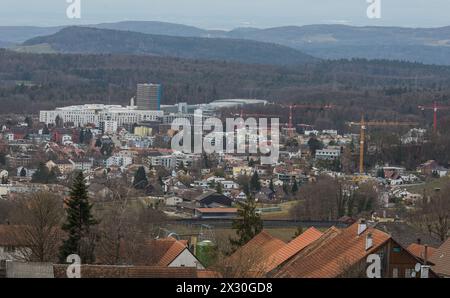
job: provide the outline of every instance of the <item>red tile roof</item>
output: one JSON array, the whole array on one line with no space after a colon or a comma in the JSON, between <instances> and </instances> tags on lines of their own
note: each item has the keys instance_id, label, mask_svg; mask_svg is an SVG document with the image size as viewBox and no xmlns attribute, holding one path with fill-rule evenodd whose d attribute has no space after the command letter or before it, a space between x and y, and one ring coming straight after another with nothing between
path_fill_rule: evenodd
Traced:
<instances>
[{"instance_id":1,"label":"red tile roof","mask_svg":"<svg viewBox=\"0 0 450 298\"><path fill-rule=\"evenodd\" d=\"M196 210L202 213L237 213L237 208L196 208Z\"/></svg>"},{"instance_id":2,"label":"red tile roof","mask_svg":"<svg viewBox=\"0 0 450 298\"><path fill-rule=\"evenodd\" d=\"M408 247L407 249L411 254L420 259L423 260L425 259L425 245L421 245L416 243L414 243L409 246ZM430 260L431 256L435 253L436 249L437 248L435 248L428 246L427 253L427 259Z\"/></svg>"},{"instance_id":3,"label":"red tile roof","mask_svg":"<svg viewBox=\"0 0 450 298\"><path fill-rule=\"evenodd\" d=\"M166 252L161 258L158 263L159 266L163 266L167 267L168 266L186 249L187 249L187 244L183 241L178 241L174 239L173 243Z\"/></svg>"},{"instance_id":4,"label":"red tile roof","mask_svg":"<svg viewBox=\"0 0 450 298\"><path fill-rule=\"evenodd\" d=\"M304 232L296 238L287 244L277 251L271 256L269 261L267 270L268 272L276 268L288 260L296 254L315 241L321 237L323 233L313 227L311 227Z\"/></svg>"},{"instance_id":5,"label":"red tile roof","mask_svg":"<svg viewBox=\"0 0 450 298\"><path fill-rule=\"evenodd\" d=\"M196 268L180 267L143 266L117 266L95 265L81 265L81 277L84 278L220 278L220 274L216 272L207 270L197 270ZM67 277L66 273L67 265L53 265L55 278L65 278Z\"/></svg>"},{"instance_id":6,"label":"red tile roof","mask_svg":"<svg viewBox=\"0 0 450 298\"><path fill-rule=\"evenodd\" d=\"M121 264L127 264L137 266L169 266L175 259L178 256L187 248L188 244L186 240L177 240L171 237L169 238L146 240L136 246L137 244L122 242L120 246L120 254ZM99 264L104 264L110 261L107 259L102 259L101 257L97 260Z\"/></svg>"},{"instance_id":7,"label":"red tile roof","mask_svg":"<svg viewBox=\"0 0 450 298\"><path fill-rule=\"evenodd\" d=\"M246 268L243 270L251 271L255 272L256 275L266 272L265 267L267 266L266 262L271 256L287 244L285 242L272 236L268 233L266 231L262 231L247 243L243 246L238 249L228 258L227 263L232 264L232 266L241 266L242 262L248 262L248 264L242 265L242 268Z\"/></svg>"},{"instance_id":8,"label":"red tile roof","mask_svg":"<svg viewBox=\"0 0 450 298\"><path fill-rule=\"evenodd\" d=\"M430 260L435 266L432 267L433 271L439 275L443 276L450 277L450 238L436 250L432 256Z\"/></svg>"},{"instance_id":9,"label":"red tile roof","mask_svg":"<svg viewBox=\"0 0 450 298\"><path fill-rule=\"evenodd\" d=\"M286 263L274 276L279 277L304 278L331 278L338 277L345 273L346 269L362 261L365 257L374 252L378 249L390 239L389 235L374 228L367 228L362 234L358 235L358 224L355 224L345 229L339 230L333 227L326 232L317 240ZM366 240L366 236L370 233L373 239L373 245L370 249L366 250L365 246Z\"/></svg>"}]
</instances>

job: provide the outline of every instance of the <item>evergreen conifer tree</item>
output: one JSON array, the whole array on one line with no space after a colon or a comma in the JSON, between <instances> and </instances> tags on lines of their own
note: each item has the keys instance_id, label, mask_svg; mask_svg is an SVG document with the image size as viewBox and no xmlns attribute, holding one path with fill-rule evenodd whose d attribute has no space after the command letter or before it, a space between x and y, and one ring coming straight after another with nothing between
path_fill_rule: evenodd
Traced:
<instances>
[{"instance_id":1,"label":"evergreen conifer tree","mask_svg":"<svg viewBox=\"0 0 450 298\"><path fill-rule=\"evenodd\" d=\"M235 239L230 239L230 242L235 250L236 249L245 244L262 231L263 227L263 223L260 216L256 211L256 201L251 195L246 202L239 202L238 214L237 218L233 220L232 227L235 230L238 237Z\"/></svg>"},{"instance_id":2,"label":"evergreen conifer tree","mask_svg":"<svg viewBox=\"0 0 450 298\"><path fill-rule=\"evenodd\" d=\"M73 184L70 191L70 197L67 203L67 207L66 212L67 216L62 228L67 233L67 237L60 248L60 262L65 264L67 256L72 254L76 254L80 256L82 263L86 264L93 263L95 259L93 251L94 251L95 242L92 239L91 227L99 223L94 218L92 214L92 204L89 203L87 188L84 180L84 176L82 172L79 172L75 177Z\"/></svg>"}]
</instances>

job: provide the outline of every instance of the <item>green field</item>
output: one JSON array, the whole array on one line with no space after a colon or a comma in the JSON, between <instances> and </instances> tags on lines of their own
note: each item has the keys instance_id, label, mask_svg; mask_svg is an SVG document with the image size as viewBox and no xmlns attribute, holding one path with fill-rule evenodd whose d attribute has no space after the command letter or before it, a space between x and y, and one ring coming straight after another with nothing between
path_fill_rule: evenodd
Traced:
<instances>
[{"instance_id":1,"label":"green field","mask_svg":"<svg viewBox=\"0 0 450 298\"><path fill-rule=\"evenodd\" d=\"M291 219L289 212L292 207L293 206L298 202L296 201L291 201L289 202L283 203L275 205L270 205L266 204L262 205L259 204L258 207L265 207L274 206L281 207L281 211L272 212L262 213L262 218L267 220L272 219L270 220L283 219Z\"/></svg>"},{"instance_id":2,"label":"green field","mask_svg":"<svg viewBox=\"0 0 450 298\"><path fill-rule=\"evenodd\" d=\"M424 184L418 185L409 186L407 185L402 186L402 188L404 188L413 193L416 193L421 194L426 193L430 194L434 192L437 189L441 189L448 185L450 185L450 177L444 177L439 179L433 178L429 178Z\"/></svg>"}]
</instances>

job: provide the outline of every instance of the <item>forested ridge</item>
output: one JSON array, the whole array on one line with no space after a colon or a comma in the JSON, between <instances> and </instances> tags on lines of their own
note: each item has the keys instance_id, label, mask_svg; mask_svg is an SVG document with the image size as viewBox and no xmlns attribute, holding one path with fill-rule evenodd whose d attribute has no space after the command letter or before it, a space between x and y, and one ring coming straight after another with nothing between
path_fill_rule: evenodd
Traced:
<instances>
[{"instance_id":1,"label":"forested ridge","mask_svg":"<svg viewBox=\"0 0 450 298\"><path fill-rule=\"evenodd\" d=\"M27 46L31 46L33 51L37 47L49 48L47 52L91 54L121 54L144 55L210 60L222 60L253 64L296 65L314 62L319 60L298 50L278 44L239 39L186 37L146 34L135 32L82 27L68 27L52 35L36 37L25 42L21 48L22 51L28 51Z\"/></svg>"},{"instance_id":2,"label":"forested ridge","mask_svg":"<svg viewBox=\"0 0 450 298\"><path fill-rule=\"evenodd\" d=\"M40 109L52 108L63 105L94 102L126 104L136 91L136 84L140 82L161 82L164 86L164 104L180 102L201 103L223 98L259 98L276 102L295 103L312 103L333 104L337 107L329 112L298 110L296 116L301 122L319 125L343 127L346 121L358 120L363 112L371 119L394 119L423 120L429 117L417 108L417 104L429 104L436 100L443 104L450 100L450 67L380 60L349 60L327 61L293 67L242 64L229 62L209 61L144 56L118 55L40 54L23 54L0 49L0 100L3 113L15 112L19 113L30 112L35 113Z\"/></svg>"}]
</instances>

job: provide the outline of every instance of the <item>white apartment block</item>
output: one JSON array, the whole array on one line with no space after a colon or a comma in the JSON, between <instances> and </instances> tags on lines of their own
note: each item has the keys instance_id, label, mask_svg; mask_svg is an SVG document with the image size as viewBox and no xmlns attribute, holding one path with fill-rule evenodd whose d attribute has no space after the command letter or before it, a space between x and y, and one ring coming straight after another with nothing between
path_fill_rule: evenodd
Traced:
<instances>
[{"instance_id":1,"label":"white apartment block","mask_svg":"<svg viewBox=\"0 0 450 298\"><path fill-rule=\"evenodd\" d=\"M116 121L106 120L101 123L101 126L105 134L113 134L117 131L118 127L118 122Z\"/></svg>"},{"instance_id":2,"label":"white apartment block","mask_svg":"<svg viewBox=\"0 0 450 298\"><path fill-rule=\"evenodd\" d=\"M341 154L341 150L337 149L324 149L322 150L317 150L315 156L316 159L329 160L333 159L337 159L339 158Z\"/></svg>"},{"instance_id":3,"label":"white apartment block","mask_svg":"<svg viewBox=\"0 0 450 298\"><path fill-rule=\"evenodd\" d=\"M109 167L113 166L126 167L132 164L133 162L133 161L132 157L126 156L119 156L113 155L115 156L112 156L106 160L106 166Z\"/></svg>"},{"instance_id":4,"label":"white apartment block","mask_svg":"<svg viewBox=\"0 0 450 298\"><path fill-rule=\"evenodd\" d=\"M163 111L139 110L134 106L107 105L99 104L87 104L85 105L81 105L64 107L49 111L40 111L40 122L47 124L54 124L57 116L59 116L65 122L72 122L76 126L83 126L89 124L93 124L97 127L99 127L106 122L116 122L118 126L126 124L137 123L143 121L156 121L163 116Z\"/></svg>"},{"instance_id":5,"label":"white apartment block","mask_svg":"<svg viewBox=\"0 0 450 298\"><path fill-rule=\"evenodd\" d=\"M159 166L163 167L167 169L172 169L176 168L177 164L177 160L175 156L173 155L167 155L163 156L154 156L149 158L149 163L150 161L151 166L155 167Z\"/></svg>"}]
</instances>

